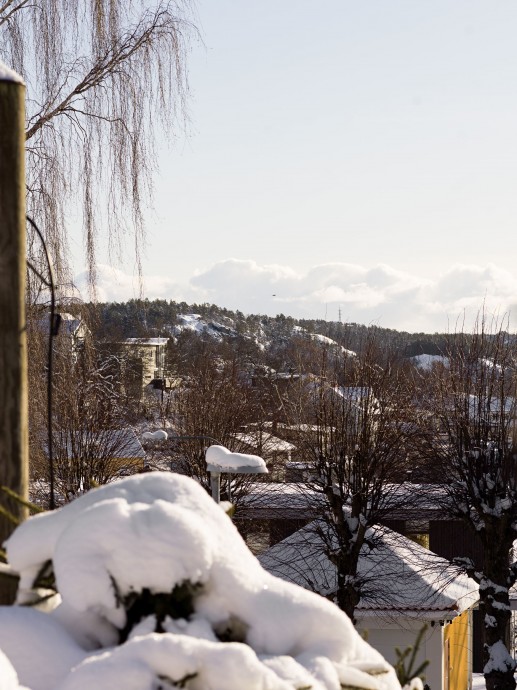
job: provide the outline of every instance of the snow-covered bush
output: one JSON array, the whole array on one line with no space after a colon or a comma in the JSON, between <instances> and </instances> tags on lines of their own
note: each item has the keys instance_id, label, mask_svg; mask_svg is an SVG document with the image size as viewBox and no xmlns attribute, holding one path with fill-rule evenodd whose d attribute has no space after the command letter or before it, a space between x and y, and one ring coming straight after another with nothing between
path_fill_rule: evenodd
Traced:
<instances>
[{"instance_id":1,"label":"snow-covered bush","mask_svg":"<svg viewBox=\"0 0 517 690\"><path fill-rule=\"evenodd\" d=\"M43 575L48 588L54 576L58 594L46 601L47 611L21 606L0 608L0 647L18 674L19 682L33 690L77 690L186 688L192 690L282 690L360 688L367 690L394 690L399 687L392 667L359 636L344 613L325 599L267 574L245 545L229 518L194 481L182 476L156 472L129 478L95 489L56 511L37 515L19 526L6 544L9 562L20 574L18 603L26 603L51 592L39 588ZM13 679L5 688L17 687Z\"/></svg>"}]
</instances>

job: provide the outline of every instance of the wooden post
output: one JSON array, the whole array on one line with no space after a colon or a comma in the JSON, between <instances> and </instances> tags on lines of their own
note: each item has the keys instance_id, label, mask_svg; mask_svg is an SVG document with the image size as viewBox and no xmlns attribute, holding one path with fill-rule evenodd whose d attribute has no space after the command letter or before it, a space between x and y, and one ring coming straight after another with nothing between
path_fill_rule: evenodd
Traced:
<instances>
[{"instance_id":1,"label":"wooden post","mask_svg":"<svg viewBox=\"0 0 517 690\"><path fill-rule=\"evenodd\" d=\"M0 62L0 484L10 489L26 499L28 495L28 423L27 400L27 364L25 308L26 245L25 194L25 88L21 77ZM0 505L21 520L26 517L26 510L0 491ZM3 576L0 580L0 603L11 603L14 592L13 582ZM0 515L0 544L10 535L15 527L4 517Z\"/></svg>"}]
</instances>

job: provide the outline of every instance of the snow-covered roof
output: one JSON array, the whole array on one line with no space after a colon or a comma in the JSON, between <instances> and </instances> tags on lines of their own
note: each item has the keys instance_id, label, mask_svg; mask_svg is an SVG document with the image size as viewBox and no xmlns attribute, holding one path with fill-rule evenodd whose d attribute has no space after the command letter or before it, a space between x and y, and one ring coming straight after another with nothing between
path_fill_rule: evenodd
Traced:
<instances>
[{"instance_id":1,"label":"snow-covered roof","mask_svg":"<svg viewBox=\"0 0 517 690\"><path fill-rule=\"evenodd\" d=\"M301 374L289 371L287 372L276 372L272 375L272 379L276 381L285 380L295 381L301 378Z\"/></svg>"},{"instance_id":2,"label":"snow-covered roof","mask_svg":"<svg viewBox=\"0 0 517 690\"><path fill-rule=\"evenodd\" d=\"M88 327L80 317L76 317L68 313L60 313L61 319L60 329L66 331L68 334L77 338L84 338L89 331Z\"/></svg>"},{"instance_id":3,"label":"snow-covered roof","mask_svg":"<svg viewBox=\"0 0 517 690\"><path fill-rule=\"evenodd\" d=\"M334 386L332 390L341 397L352 402L359 403L365 401L369 402L373 404L377 402L369 387L345 386Z\"/></svg>"},{"instance_id":4,"label":"snow-covered roof","mask_svg":"<svg viewBox=\"0 0 517 690\"><path fill-rule=\"evenodd\" d=\"M269 519L291 517L312 519L321 513L321 509L326 503L326 499L320 488L309 482L255 482L248 485L247 494L242 497L240 506L249 512L249 516L258 519ZM395 520L445 520L450 518L447 512L447 493L443 486L430 484L415 484L406 482L402 484L387 483L384 487L383 504L386 519ZM311 469L310 463L289 462L285 467Z\"/></svg>"},{"instance_id":5,"label":"snow-covered roof","mask_svg":"<svg viewBox=\"0 0 517 690\"><path fill-rule=\"evenodd\" d=\"M512 396L505 396L503 401L496 395L485 396L487 397L472 395L472 394L468 396L469 400L469 409L471 415L475 415L481 407L481 412L489 412L494 415L501 414L501 413L508 414L516 411L516 399Z\"/></svg>"},{"instance_id":6,"label":"snow-covered roof","mask_svg":"<svg viewBox=\"0 0 517 690\"><path fill-rule=\"evenodd\" d=\"M323 495L302 482L283 483L269 482L258 482L248 485L248 490L239 503L239 517L250 519L311 519L320 514L324 499Z\"/></svg>"},{"instance_id":7,"label":"snow-covered roof","mask_svg":"<svg viewBox=\"0 0 517 690\"><path fill-rule=\"evenodd\" d=\"M446 489L443 485L422 483L402 482L404 483L386 483L383 488L383 492L385 499L385 505L389 507L389 519L404 519L419 518L425 520L431 519L436 520L451 519L447 509L451 502Z\"/></svg>"},{"instance_id":8,"label":"snow-covered roof","mask_svg":"<svg viewBox=\"0 0 517 690\"><path fill-rule=\"evenodd\" d=\"M165 346L169 339L164 337L155 337L153 338L126 338L123 342L124 345L139 346L148 347Z\"/></svg>"},{"instance_id":9,"label":"snow-covered roof","mask_svg":"<svg viewBox=\"0 0 517 690\"><path fill-rule=\"evenodd\" d=\"M287 453L296 451L296 446L267 432L253 431L234 433L234 438L250 447L260 449L263 454L276 453Z\"/></svg>"},{"instance_id":10,"label":"snow-covered roof","mask_svg":"<svg viewBox=\"0 0 517 690\"><path fill-rule=\"evenodd\" d=\"M60 317L59 332L65 332L70 336L78 338L84 338L89 331L88 327L82 319L66 312L59 312L58 316ZM39 321L40 328L44 331L48 331L50 324L50 312L47 312Z\"/></svg>"},{"instance_id":11,"label":"snow-covered roof","mask_svg":"<svg viewBox=\"0 0 517 690\"><path fill-rule=\"evenodd\" d=\"M441 355L425 354L421 354L409 358L414 364L416 366L427 371L431 370L436 364L441 364L446 367L450 366L449 365L449 359Z\"/></svg>"},{"instance_id":12,"label":"snow-covered roof","mask_svg":"<svg viewBox=\"0 0 517 690\"><path fill-rule=\"evenodd\" d=\"M436 619L454 616L472 606L478 601L478 589L474 581L464 575L458 575L449 562L406 538L384 527L377 526L368 533L376 546L371 550L365 545L361 552L358 575L364 580L363 596L357 610L357 615L402 615L411 617L418 615ZM271 573L328 597L336 593L336 568L325 555L323 543L319 530L323 530L332 539L327 525L318 519L269 549L258 558L261 564Z\"/></svg>"},{"instance_id":13,"label":"snow-covered roof","mask_svg":"<svg viewBox=\"0 0 517 690\"><path fill-rule=\"evenodd\" d=\"M278 427L287 431L309 434L307 433L324 433L322 432L330 433L335 430L335 427L316 424L299 423L290 425L286 424L279 424Z\"/></svg>"}]
</instances>

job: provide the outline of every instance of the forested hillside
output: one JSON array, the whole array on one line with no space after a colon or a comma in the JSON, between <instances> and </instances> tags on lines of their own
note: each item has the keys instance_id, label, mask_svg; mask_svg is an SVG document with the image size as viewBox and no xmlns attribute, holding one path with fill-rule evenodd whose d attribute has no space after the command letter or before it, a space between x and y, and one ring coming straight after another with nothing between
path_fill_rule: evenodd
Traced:
<instances>
[{"instance_id":1,"label":"forested hillside","mask_svg":"<svg viewBox=\"0 0 517 690\"><path fill-rule=\"evenodd\" d=\"M358 350L368 332L375 331L378 337L388 346L397 350L400 355L409 357L421 354L441 354L446 350L450 336L443 334L408 333L380 327L374 324L367 325L321 320L300 320L280 314L274 317L265 315L245 314L239 311L232 311L213 304L192 304L163 300L131 300L124 303L87 304L81 307L82 314L89 324L97 340L123 339L129 337L177 336L186 330L184 316L194 314L200 316L199 321L207 325L205 329L198 329L198 334L212 335L232 341L247 340L263 346L274 342L279 345L292 337L301 328L303 333L312 333L330 338L347 349Z\"/></svg>"}]
</instances>

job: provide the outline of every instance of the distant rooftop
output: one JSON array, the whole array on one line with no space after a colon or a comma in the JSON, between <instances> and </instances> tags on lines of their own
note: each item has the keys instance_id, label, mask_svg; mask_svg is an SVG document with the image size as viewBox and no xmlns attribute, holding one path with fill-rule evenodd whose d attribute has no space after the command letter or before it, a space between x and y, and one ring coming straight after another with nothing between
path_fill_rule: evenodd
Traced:
<instances>
[{"instance_id":1,"label":"distant rooftop","mask_svg":"<svg viewBox=\"0 0 517 690\"><path fill-rule=\"evenodd\" d=\"M122 343L126 345L151 346L163 346L168 342L169 338L165 337L157 337L153 338L126 338Z\"/></svg>"},{"instance_id":2,"label":"distant rooftop","mask_svg":"<svg viewBox=\"0 0 517 690\"><path fill-rule=\"evenodd\" d=\"M268 432L252 431L235 433L234 435L235 439L253 448L261 448L261 452L266 453L287 453L296 451L296 446Z\"/></svg>"}]
</instances>

